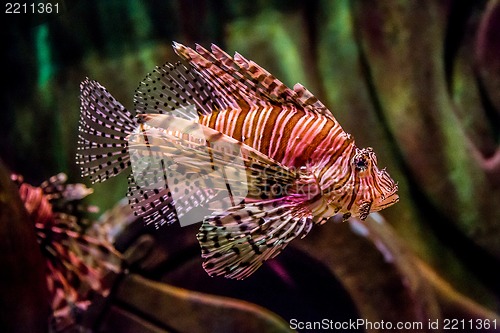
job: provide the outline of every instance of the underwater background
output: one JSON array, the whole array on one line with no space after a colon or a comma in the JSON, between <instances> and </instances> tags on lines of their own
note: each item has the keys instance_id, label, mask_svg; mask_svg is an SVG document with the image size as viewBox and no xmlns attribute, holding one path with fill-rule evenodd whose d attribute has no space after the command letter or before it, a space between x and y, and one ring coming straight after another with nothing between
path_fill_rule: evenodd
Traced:
<instances>
[{"instance_id":1,"label":"underwater background","mask_svg":"<svg viewBox=\"0 0 500 333\"><path fill-rule=\"evenodd\" d=\"M129 276L117 282L116 292L85 319L85 325L97 331L191 332L274 331L288 331L291 318L304 321L369 319L373 321L421 321L427 325L429 319L496 319L499 330L500 284L500 39L500 1L401 1L324 0L304 1L129 0L59 1L59 14L5 14L4 49L0 156L2 168L22 174L33 185L63 171L73 183L87 183L75 162L79 113L79 83L87 77L101 82L127 109L133 109L133 94L140 81L158 65L179 60L170 46L173 40L189 46L216 44L231 54L236 51L265 68L290 87L298 81L309 89L331 110L346 132L353 134L359 147L374 147L380 165L384 165L399 184L400 202L363 222L356 220L342 224L331 222L314 229L306 239L295 241L283 254L243 282L208 277L202 269L195 235L199 225L182 228L175 226L156 230L144 229L139 221L128 226L116 240L116 248L135 257ZM2 321L13 330L26 331L20 325L30 325L28 318L37 317L37 302L44 297L16 292L26 281L2 274ZM91 185L95 192L87 200L103 212L114 207L127 191L126 174L102 184ZM26 245L16 255L18 238L12 238L4 247L2 262L17 265L17 273L29 275L30 266L22 267L22 255L37 250ZM6 236L16 219L2 214L1 235ZM201 299L187 296L175 287L201 292ZM123 216L114 219L130 219L126 206L119 206ZM19 302L18 307L6 303L9 298ZM228 296L235 300L220 299L210 295ZM11 203L2 199L3 210Z\"/></svg>"}]
</instances>

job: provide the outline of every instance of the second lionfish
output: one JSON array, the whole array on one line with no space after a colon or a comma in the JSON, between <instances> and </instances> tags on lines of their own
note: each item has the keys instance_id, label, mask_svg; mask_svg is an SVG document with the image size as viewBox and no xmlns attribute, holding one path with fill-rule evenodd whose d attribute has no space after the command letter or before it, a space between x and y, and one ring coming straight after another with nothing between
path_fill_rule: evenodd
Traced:
<instances>
[{"instance_id":1,"label":"second lionfish","mask_svg":"<svg viewBox=\"0 0 500 333\"><path fill-rule=\"evenodd\" d=\"M99 182L116 175L132 166L128 195L133 211L148 224L159 226L184 219L188 216L192 223L203 220L198 236L204 261L203 265L208 274L242 279L250 275L265 261L276 256L295 238L305 236L314 224L322 224L335 214L342 214L345 220L351 216L365 219L369 213L381 210L398 202L397 185L385 170L378 168L376 156L371 148L358 149L351 135L345 132L329 110L300 83L290 89L260 66L236 53L233 58L213 44L210 52L199 45L194 50L174 42L174 50L186 63L166 64L157 68L140 83L135 96L135 117L117 101L98 82L86 79L81 86L81 113L79 150L76 161L81 165L83 175ZM197 221L195 212L201 208L205 209Z\"/></svg>"}]
</instances>

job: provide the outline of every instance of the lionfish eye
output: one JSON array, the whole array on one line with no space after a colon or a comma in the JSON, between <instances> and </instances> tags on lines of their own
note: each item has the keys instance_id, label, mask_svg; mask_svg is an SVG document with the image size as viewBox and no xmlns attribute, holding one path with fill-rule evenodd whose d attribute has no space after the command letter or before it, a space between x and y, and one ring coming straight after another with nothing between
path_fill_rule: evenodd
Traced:
<instances>
[{"instance_id":1,"label":"lionfish eye","mask_svg":"<svg viewBox=\"0 0 500 333\"><path fill-rule=\"evenodd\" d=\"M354 162L355 167L360 171L362 171L366 169L367 167L367 162L365 158L361 157L357 158L356 158Z\"/></svg>"}]
</instances>

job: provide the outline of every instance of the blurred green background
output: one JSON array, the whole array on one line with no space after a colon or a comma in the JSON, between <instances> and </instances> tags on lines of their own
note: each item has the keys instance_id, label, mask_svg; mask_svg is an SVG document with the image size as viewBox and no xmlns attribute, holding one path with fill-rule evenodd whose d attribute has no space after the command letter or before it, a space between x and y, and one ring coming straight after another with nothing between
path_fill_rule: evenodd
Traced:
<instances>
[{"instance_id":1,"label":"blurred green background","mask_svg":"<svg viewBox=\"0 0 500 333\"><path fill-rule=\"evenodd\" d=\"M60 1L59 13L4 15L4 81L0 121L3 126L0 156L10 169L24 175L27 180L35 184L58 172L66 172L71 182L89 182L80 178L75 159L79 111L79 84L86 76L99 81L126 107L132 109L134 91L138 84L156 65L178 60L170 46L174 40L190 46L197 42L207 48L213 42L232 54L234 50L263 66L286 84L302 83L327 105L346 131L353 134L359 147L372 146L377 153L380 167L386 166L392 177L399 182L400 202L382 213L404 242L453 286L474 300L498 312L500 293L500 36L500 1L403 1L324 0L302 1L248 1L184 0L175 1L103 0L79 1ZM106 210L126 194L126 174L94 187L95 192L88 200Z\"/></svg>"}]
</instances>

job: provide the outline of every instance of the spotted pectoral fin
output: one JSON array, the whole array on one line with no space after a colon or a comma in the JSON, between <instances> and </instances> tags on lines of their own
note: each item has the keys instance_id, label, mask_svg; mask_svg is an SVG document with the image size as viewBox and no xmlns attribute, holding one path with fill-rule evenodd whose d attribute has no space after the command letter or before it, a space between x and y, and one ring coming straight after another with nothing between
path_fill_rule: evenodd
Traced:
<instances>
[{"instance_id":1,"label":"spotted pectoral fin","mask_svg":"<svg viewBox=\"0 0 500 333\"><path fill-rule=\"evenodd\" d=\"M197 123L167 115L158 115L165 117L166 124L160 127L153 127L140 133L135 137L131 138L130 150L133 174L130 179L129 196L132 207L136 214L142 217L147 224L154 223L157 227L166 223L170 224L178 220L181 224L201 222L205 215L209 215L211 211L208 207L222 201L219 208L229 207L242 200L247 196L246 173L242 157L235 152L236 146L231 144L221 147L225 142L217 131L217 138L203 132L204 128ZM183 216L190 213L195 208L206 209L205 214L198 214L198 220L193 220L193 216L189 217L189 221Z\"/></svg>"},{"instance_id":2,"label":"spotted pectoral fin","mask_svg":"<svg viewBox=\"0 0 500 333\"><path fill-rule=\"evenodd\" d=\"M222 275L228 278L243 279L251 275L267 260L276 256L294 239L298 237L304 237L310 230L313 224L310 212L303 202L295 202L289 198L281 198L249 204L236 206L223 213L215 213L205 218L197 237L200 244L204 261L203 266L210 276Z\"/></svg>"},{"instance_id":3,"label":"spotted pectoral fin","mask_svg":"<svg viewBox=\"0 0 500 333\"><path fill-rule=\"evenodd\" d=\"M141 217L146 225L154 225L157 229L164 225L170 225L177 222L192 210L193 208L210 205L217 196L219 191L212 189L195 187L197 175L189 174L180 181L172 179L172 183L178 185L170 189L163 177L155 182L143 187L139 186L131 174L129 178L129 188L127 194L131 208L136 216ZM149 176L145 175L141 176L151 179L155 179L151 173ZM202 221L202 216L196 221L192 221L193 223ZM196 180L188 182L192 178ZM175 190L175 195L171 192ZM179 190L180 186L183 189ZM194 217L191 214L190 218Z\"/></svg>"},{"instance_id":4,"label":"spotted pectoral fin","mask_svg":"<svg viewBox=\"0 0 500 333\"><path fill-rule=\"evenodd\" d=\"M151 184L151 186L144 186L142 187L138 185L133 175L130 175L128 179L129 184L128 189L127 196L129 200L130 207L136 216L141 217L146 225L153 225L157 228L164 225L169 225L179 221L174 207L171 193L166 182L159 180ZM142 177L147 177L154 180L153 175L148 175L149 170L143 170Z\"/></svg>"}]
</instances>

